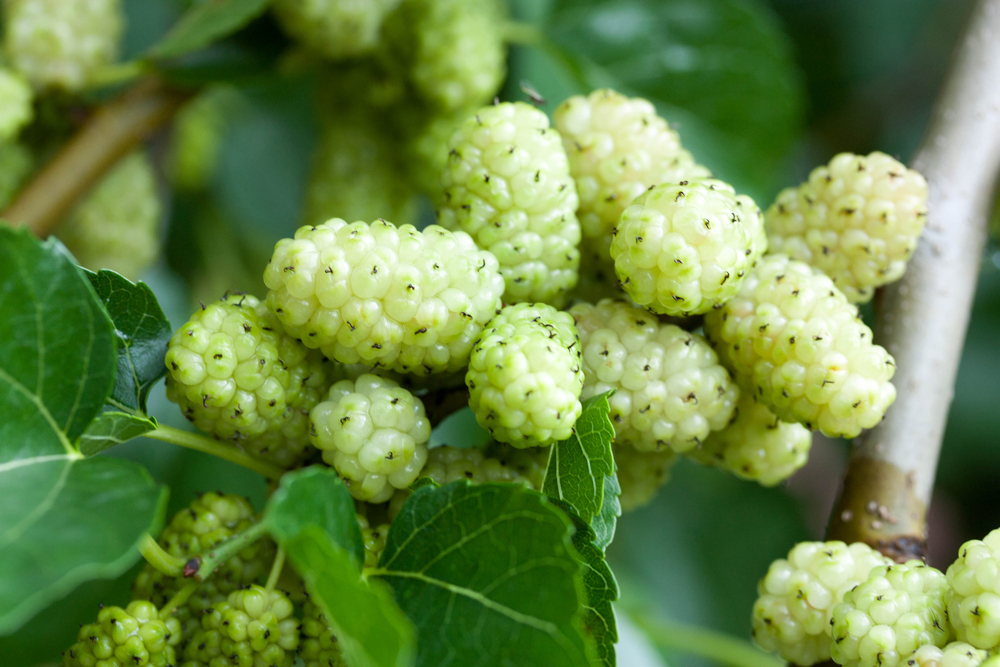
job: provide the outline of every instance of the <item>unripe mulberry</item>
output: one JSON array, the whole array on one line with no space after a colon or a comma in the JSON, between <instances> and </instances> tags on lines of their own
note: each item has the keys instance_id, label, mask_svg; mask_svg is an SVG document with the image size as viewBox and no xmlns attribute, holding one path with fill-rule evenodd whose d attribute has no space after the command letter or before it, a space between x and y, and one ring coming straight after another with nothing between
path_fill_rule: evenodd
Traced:
<instances>
[{"instance_id":1,"label":"unripe mulberry","mask_svg":"<svg viewBox=\"0 0 1000 667\"><path fill-rule=\"evenodd\" d=\"M377 567L381 555L386 545L388 532L390 527L388 523L384 523L373 527L371 526L367 517L359 514L358 519L362 532L362 536L364 547L364 567L369 568Z\"/></svg>"},{"instance_id":2,"label":"unripe mulberry","mask_svg":"<svg viewBox=\"0 0 1000 667\"><path fill-rule=\"evenodd\" d=\"M629 446L614 447L614 457L617 468L617 475L621 490L619 500L623 511L630 511L648 505L655 497L659 489L669 481L670 473L677 459L676 455L670 448L659 451L641 451Z\"/></svg>"},{"instance_id":3,"label":"unripe mulberry","mask_svg":"<svg viewBox=\"0 0 1000 667\"><path fill-rule=\"evenodd\" d=\"M989 656L987 652L976 648L966 643L960 642L953 642L946 645L943 649L933 645L924 645L904 660L906 667L979 667L984 664Z\"/></svg>"},{"instance_id":4,"label":"unripe mulberry","mask_svg":"<svg viewBox=\"0 0 1000 667\"><path fill-rule=\"evenodd\" d=\"M475 113L474 109L461 109L454 113L435 115L429 119L422 119L415 124L412 120L404 123L408 126L405 161L409 177L421 191L433 197L439 197L441 190L441 176L447 168L449 159L449 141L455 132L463 122ZM407 109L403 111L412 117L412 111Z\"/></svg>"},{"instance_id":5,"label":"unripe mulberry","mask_svg":"<svg viewBox=\"0 0 1000 667\"><path fill-rule=\"evenodd\" d=\"M543 302L560 305L578 279L580 228L575 213L578 203L575 186L570 176L566 154L557 131L550 128L546 115L528 104L516 102L498 104L482 108L464 122L450 139L447 165L442 175L443 197L439 211L439 224L450 229L460 229L470 234L478 245L495 255L506 283L504 302Z\"/></svg>"},{"instance_id":6,"label":"unripe mulberry","mask_svg":"<svg viewBox=\"0 0 1000 667\"><path fill-rule=\"evenodd\" d=\"M63 653L62 667L136 667L171 667L176 664L175 647L181 639L180 626L176 619L160 620L156 605L146 600L133 600L125 609L115 606L101 608L96 623L81 626L76 643Z\"/></svg>"},{"instance_id":7,"label":"unripe mulberry","mask_svg":"<svg viewBox=\"0 0 1000 667\"><path fill-rule=\"evenodd\" d=\"M496 94L506 74L506 50L501 29L505 16L501 3L494 0L404 0L398 10L386 22L386 42L416 90L425 101L445 112L484 104Z\"/></svg>"},{"instance_id":8,"label":"unripe mulberry","mask_svg":"<svg viewBox=\"0 0 1000 667\"><path fill-rule=\"evenodd\" d=\"M711 434L700 447L689 452L690 457L704 464L723 468L742 478L758 482L764 486L773 486L784 481L790 477L807 462L812 440L811 432L800 424L780 421L766 406L761 404L748 392L743 392L740 398L735 419L725 428Z\"/></svg>"},{"instance_id":9,"label":"unripe mulberry","mask_svg":"<svg viewBox=\"0 0 1000 667\"><path fill-rule=\"evenodd\" d=\"M586 96L573 96L564 101L553 113L554 126L560 132L569 160L571 173L576 183L580 201L578 213L582 227L585 266L610 264L611 232L618 224L625 209L640 195L652 186L711 176L706 168L696 163L689 152L682 148L678 137L647 99L628 98L612 90L599 89Z\"/></svg>"},{"instance_id":10,"label":"unripe mulberry","mask_svg":"<svg viewBox=\"0 0 1000 667\"><path fill-rule=\"evenodd\" d=\"M288 332L312 348L321 348L326 356L344 364L367 363L406 373L423 374L460 370L467 364L474 341L499 308L504 286L494 255L478 249L469 235L432 225L421 232L408 225L397 228L386 220L369 224L334 219L320 225L300 228L293 239L279 240L263 278L269 289L268 304Z\"/></svg>"},{"instance_id":11,"label":"unripe mulberry","mask_svg":"<svg viewBox=\"0 0 1000 667\"><path fill-rule=\"evenodd\" d=\"M307 667L347 667L338 644L338 640L329 621L321 608L313 600L308 600L303 607L303 616L301 626L301 639L298 654Z\"/></svg>"},{"instance_id":12,"label":"unripe mulberry","mask_svg":"<svg viewBox=\"0 0 1000 667\"><path fill-rule=\"evenodd\" d=\"M470 405L479 424L490 431L497 441L520 447L543 446L569 437L582 410L580 399L584 378L580 362L579 338L571 316L544 304L524 303L506 307L488 324L473 351L465 381L470 391Z\"/></svg>"},{"instance_id":13,"label":"unripe mulberry","mask_svg":"<svg viewBox=\"0 0 1000 667\"><path fill-rule=\"evenodd\" d=\"M805 542L797 544L789 553L787 559L773 561L765 578L758 584L758 596L752 611L752 633L754 641L764 650L777 652L787 661L805 667L829 659L831 655L831 619L833 610L843 599L846 593L866 580L873 568L892 564L889 560L863 543L847 544L835 542Z\"/></svg>"},{"instance_id":14,"label":"unripe mulberry","mask_svg":"<svg viewBox=\"0 0 1000 667\"><path fill-rule=\"evenodd\" d=\"M981 649L994 649L1000 646L1000 528L988 534L983 540L971 540L961 546L957 560L947 569L947 579L951 589L948 601L949 618L959 640Z\"/></svg>"},{"instance_id":15,"label":"unripe mulberry","mask_svg":"<svg viewBox=\"0 0 1000 667\"><path fill-rule=\"evenodd\" d=\"M387 501L396 489L406 488L416 480L427 458L426 444L431 431L422 402L394 381L372 375L362 375L356 381L344 380L331 386L327 400L312 409L310 441L322 451L324 461L333 466L347 483L352 495L360 500L376 503Z\"/></svg>"},{"instance_id":16,"label":"unripe mulberry","mask_svg":"<svg viewBox=\"0 0 1000 667\"><path fill-rule=\"evenodd\" d=\"M321 135L313 157L312 169L307 186L303 219L306 224L318 225L332 218L355 221L381 218L394 221L398 225L413 223L416 217L416 204L413 191L406 181L403 168L399 161L399 148L371 118L363 117L361 113L333 111L325 116Z\"/></svg>"},{"instance_id":17,"label":"unripe mulberry","mask_svg":"<svg viewBox=\"0 0 1000 667\"><path fill-rule=\"evenodd\" d=\"M460 480L467 480L473 483L510 483L523 485L534 490L540 490L543 483L549 452L546 448L519 449L498 443L493 443L485 448L465 448L442 446L430 450L427 463L421 475L429 477L439 484L443 485Z\"/></svg>"},{"instance_id":18,"label":"unripe mulberry","mask_svg":"<svg viewBox=\"0 0 1000 667\"><path fill-rule=\"evenodd\" d=\"M173 556L184 559L207 553L236 534L244 531L256 522L253 507L247 499L239 495L210 492L197 497L191 504L174 515L157 540L160 547ZM220 565L217 571L198 587L197 591L176 611L176 616L183 625L186 638L196 628L203 613L213 604L224 601L230 593L250 584L261 582L267 576L275 552L273 543L266 538L251 544ZM137 577L133 587L133 597L148 600L161 608L182 589L188 581L182 577L169 577L148 562Z\"/></svg>"},{"instance_id":19,"label":"unripe mulberry","mask_svg":"<svg viewBox=\"0 0 1000 667\"><path fill-rule=\"evenodd\" d=\"M724 428L732 418L739 394L726 369L721 366L715 353L702 337L670 324L661 324L652 314L621 301L603 300L596 305L579 303L569 311L576 320L581 339L585 382L582 395L584 399L615 389L609 400L618 445L629 445L641 451L660 451L668 447L677 453L690 450L706 439L710 432Z\"/></svg>"},{"instance_id":20,"label":"unripe mulberry","mask_svg":"<svg viewBox=\"0 0 1000 667\"><path fill-rule=\"evenodd\" d=\"M874 569L865 581L844 595L843 602L834 608L832 616L832 639L831 653L834 661L845 667L895 667L922 646L929 645L944 647L950 637L945 600L947 582L944 574L918 560L912 560L904 564L894 564Z\"/></svg>"},{"instance_id":21,"label":"unripe mulberry","mask_svg":"<svg viewBox=\"0 0 1000 667\"><path fill-rule=\"evenodd\" d=\"M625 211L615 230L610 250L621 288L638 304L658 313L676 316L687 316L704 313L726 302L736 294L747 272L765 249L755 245L762 227L762 213L750 197L735 194L731 186L715 179L694 179L674 184L657 185L639 197Z\"/></svg>"},{"instance_id":22,"label":"unripe mulberry","mask_svg":"<svg viewBox=\"0 0 1000 667\"><path fill-rule=\"evenodd\" d=\"M743 389L751 393L783 421L798 422L832 437L854 438L862 429L875 427L895 398L896 390L890 381L895 370L894 361L885 349L873 343L871 330L860 320L857 310L826 276L784 255L768 255L758 261L735 298L705 316L704 330L722 359Z\"/></svg>"},{"instance_id":23,"label":"unripe mulberry","mask_svg":"<svg viewBox=\"0 0 1000 667\"><path fill-rule=\"evenodd\" d=\"M875 288L898 280L903 274L925 225L927 210L927 183L922 175L883 153L876 152L865 157L844 152L833 158L829 164L816 168L805 183L782 191L766 215L766 228L772 252L786 254L795 259L805 262L827 274L851 302L866 302L872 298Z\"/></svg>"},{"instance_id":24,"label":"unripe mulberry","mask_svg":"<svg viewBox=\"0 0 1000 667\"><path fill-rule=\"evenodd\" d=\"M285 593L275 590L269 591L260 586L254 585L231 593L225 602L214 604L201 618L202 628L192 637L185 650L185 667L292 667L300 638L299 621L293 616L294 606Z\"/></svg>"},{"instance_id":25,"label":"unripe mulberry","mask_svg":"<svg viewBox=\"0 0 1000 667\"><path fill-rule=\"evenodd\" d=\"M26 80L19 74L5 67L0 67L0 142L7 142L15 138L23 127L30 123L34 115L32 89Z\"/></svg>"},{"instance_id":26,"label":"unripe mulberry","mask_svg":"<svg viewBox=\"0 0 1000 667\"><path fill-rule=\"evenodd\" d=\"M170 342L165 360L168 371L166 386L168 398L179 405L183 413L196 427L221 439L234 440L260 457L288 468L301 461L308 439L308 414L327 388L327 362L319 353L308 349L299 341L285 334L271 313L253 295L228 295L196 313L176 331Z\"/></svg>"},{"instance_id":27,"label":"unripe mulberry","mask_svg":"<svg viewBox=\"0 0 1000 667\"><path fill-rule=\"evenodd\" d=\"M288 34L316 52L335 60L360 56L372 51L379 45L382 20L395 9L401 0L276 0L272 6L280 25Z\"/></svg>"},{"instance_id":28,"label":"unripe mulberry","mask_svg":"<svg viewBox=\"0 0 1000 667\"><path fill-rule=\"evenodd\" d=\"M62 241L82 265L95 271L104 268L111 269L133 280L153 264L159 253L161 245L160 232L163 209L152 164L144 152L136 152L121 160L84 198L55 231L56 236Z\"/></svg>"},{"instance_id":29,"label":"unripe mulberry","mask_svg":"<svg viewBox=\"0 0 1000 667\"><path fill-rule=\"evenodd\" d=\"M37 88L59 87L72 92L81 90L97 70L113 62L117 55L124 22L124 13L121 0L8 0L3 3L4 17L5 48L12 65Z\"/></svg>"}]
</instances>

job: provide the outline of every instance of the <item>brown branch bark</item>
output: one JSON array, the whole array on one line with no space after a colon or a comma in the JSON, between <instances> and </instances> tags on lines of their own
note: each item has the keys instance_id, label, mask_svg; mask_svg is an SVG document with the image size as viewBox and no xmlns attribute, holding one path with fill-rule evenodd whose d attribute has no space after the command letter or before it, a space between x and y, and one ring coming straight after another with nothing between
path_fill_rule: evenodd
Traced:
<instances>
[{"instance_id":1,"label":"brown branch bark","mask_svg":"<svg viewBox=\"0 0 1000 667\"><path fill-rule=\"evenodd\" d=\"M977 281L1000 156L1000 0L980 0L959 46L924 141L912 165L926 176L929 186L929 213L926 230L903 279L881 291L877 301L876 339L894 356L898 368L894 380L899 396L881 424L857 439L842 492L829 524L829 538L869 543L897 560L924 556L926 544L926 510L930 500L943 435Z\"/></svg>"},{"instance_id":2,"label":"brown branch bark","mask_svg":"<svg viewBox=\"0 0 1000 667\"><path fill-rule=\"evenodd\" d=\"M86 193L108 169L173 117L188 95L168 88L157 79L149 78L138 83L124 94L99 108L62 150L33 180L3 214L5 220L16 225L26 225L39 237L46 237L80 197Z\"/></svg>"}]
</instances>

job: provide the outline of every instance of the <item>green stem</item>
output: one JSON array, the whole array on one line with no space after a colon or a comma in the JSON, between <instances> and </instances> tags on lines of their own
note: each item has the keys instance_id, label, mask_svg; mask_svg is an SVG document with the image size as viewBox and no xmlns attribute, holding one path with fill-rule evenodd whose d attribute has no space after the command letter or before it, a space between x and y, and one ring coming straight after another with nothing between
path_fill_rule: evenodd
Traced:
<instances>
[{"instance_id":1,"label":"green stem","mask_svg":"<svg viewBox=\"0 0 1000 667\"><path fill-rule=\"evenodd\" d=\"M273 590L277 583L283 569L285 558L285 552L284 547L279 546L266 585L266 590L269 592Z\"/></svg>"},{"instance_id":2,"label":"green stem","mask_svg":"<svg viewBox=\"0 0 1000 667\"><path fill-rule=\"evenodd\" d=\"M179 558L168 553L158 544L152 536L146 533L137 546L141 554L148 563L161 572L169 576L174 577L179 576L182 572L185 563L184 559Z\"/></svg>"},{"instance_id":3,"label":"green stem","mask_svg":"<svg viewBox=\"0 0 1000 667\"><path fill-rule=\"evenodd\" d=\"M185 576L193 577L195 581L201 582L208 578L219 566L234 555L262 537L267 533L267 524L263 522L254 524L242 532L235 535L228 540L218 545L208 553L191 559L186 566Z\"/></svg>"},{"instance_id":4,"label":"green stem","mask_svg":"<svg viewBox=\"0 0 1000 667\"><path fill-rule=\"evenodd\" d=\"M155 439L198 451L210 454L257 472L268 479L279 480L286 470L260 460L240 450L234 446L225 444L207 437L167 426L159 425L156 430L145 433L144 437Z\"/></svg>"},{"instance_id":5,"label":"green stem","mask_svg":"<svg viewBox=\"0 0 1000 667\"><path fill-rule=\"evenodd\" d=\"M504 41L508 44L523 45L528 46L537 45L543 42L545 38L543 32L537 27L528 23L513 21L509 21L502 26L502 30Z\"/></svg>"},{"instance_id":6,"label":"green stem","mask_svg":"<svg viewBox=\"0 0 1000 667\"><path fill-rule=\"evenodd\" d=\"M135 60L125 62L112 64L104 67L95 72L90 78L87 84L89 89L98 89L130 82L142 75L144 70L144 66L143 62Z\"/></svg>"},{"instance_id":7,"label":"green stem","mask_svg":"<svg viewBox=\"0 0 1000 667\"><path fill-rule=\"evenodd\" d=\"M165 620L171 616L180 606L184 604L187 600L198 588L198 582L188 582L178 593L174 595L160 611L159 616L161 620Z\"/></svg>"},{"instance_id":8,"label":"green stem","mask_svg":"<svg viewBox=\"0 0 1000 667\"><path fill-rule=\"evenodd\" d=\"M730 667L786 667L785 663L773 657L754 646L749 642L727 634L704 628L675 624L662 619L655 619L640 613L631 613L630 618L659 648L673 650L700 656Z\"/></svg>"}]
</instances>

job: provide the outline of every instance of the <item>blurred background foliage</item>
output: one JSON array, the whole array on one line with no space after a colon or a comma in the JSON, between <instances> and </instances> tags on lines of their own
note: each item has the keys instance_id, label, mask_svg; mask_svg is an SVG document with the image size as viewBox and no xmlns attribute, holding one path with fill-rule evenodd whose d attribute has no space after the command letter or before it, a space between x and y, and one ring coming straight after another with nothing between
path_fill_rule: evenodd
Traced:
<instances>
[{"instance_id":1,"label":"blurred background foliage","mask_svg":"<svg viewBox=\"0 0 1000 667\"><path fill-rule=\"evenodd\" d=\"M514 0L513 16L533 26L511 50L503 99L525 99L520 83L527 82L545 98L548 112L568 95L604 85L652 99L697 158L766 207L780 187L800 182L812 168L842 150L864 153L878 149L908 160L919 143L955 43L967 17L970 0ZM235 93L209 192L172 198L166 260L145 276L174 325L184 321L197 299L212 299L228 287L261 292L260 272L274 242L298 227L312 151L319 135L312 104L319 81L290 67L277 76L261 59L261 53L280 53L286 44L267 16L243 33L199 56L204 69L187 68L185 76L226 77ZM809 465L781 489L768 489L683 461L653 505L623 517L609 555L622 584L624 604L645 605L668 618L748 637L756 583L772 560L783 555L795 541L820 538L846 461L847 444L818 438ZM1000 250L993 244L987 250L947 432L931 519L932 564L947 565L960 543L1000 525L1000 344ZM261 478L212 457L143 439L113 452L143 462L171 491L171 512L188 503L196 492L217 489L248 494L259 507L265 492ZM97 604L125 601L131 574L119 580L86 584L12 637L0 638L0 662L7 667L53 662ZM167 30L188 3L181 0L126 0L129 21L124 57L140 53ZM161 385L151 398L151 412L165 423L183 428L185 420L165 399ZM668 655L670 664L696 666L704 663L688 656ZM167 137L152 146L161 162L167 152ZM424 222L432 219L430 205L423 202ZM447 434L449 442L466 437L460 431Z\"/></svg>"}]
</instances>

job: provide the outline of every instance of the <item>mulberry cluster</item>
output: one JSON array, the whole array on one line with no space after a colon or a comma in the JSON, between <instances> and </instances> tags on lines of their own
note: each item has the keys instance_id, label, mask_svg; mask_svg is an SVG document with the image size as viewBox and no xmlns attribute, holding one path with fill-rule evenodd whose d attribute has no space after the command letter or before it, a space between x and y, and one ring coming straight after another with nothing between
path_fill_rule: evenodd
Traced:
<instances>
[{"instance_id":1,"label":"mulberry cluster","mask_svg":"<svg viewBox=\"0 0 1000 667\"><path fill-rule=\"evenodd\" d=\"M124 609L115 606L103 608L98 615L97 622L81 626L76 643L63 653L62 667L172 667L176 664L175 647L181 640L180 626L176 619L160 620L156 605L146 600L134 600Z\"/></svg>"},{"instance_id":2,"label":"mulberry cluster","mask_svg":"<svg viewBox=\"0 0 1000 667\"><path fill-rule=\"evenodd\" d=\"M185 560L193 556L206 553L236 534L244 531L256 522L253 508L247 499L239 495L210 492L198 497L187 507L178 512L159 536L158 544L171 555ZM274 545L268 540L260 540L248 546L223 563L213 575L198 587L196 593L175 612L188 637L204 612L213 604L224 601L229 594L247 585L259 582L266 576L274 556ZM148 562L135 580L132 593L134 598L148 600L161 608L188 583L182 578L169 577Z\"/></svg>"},{"instance_id":3,"label":"mulberry cluster","mask_svg":"<svg viewBox=\"0 0 1000 667\"><path fill-rule=\"evenodd\" d=\"M893 358L881 347L874 344L871 330L861 322L857 310L829 279L807 265L783 255L769 255L759 260L744 282L738 295L720 308L705 315L704 331L739 384L784 421L797 422L830 436L851 438L879 422L897 394L890 380L895 370Z\"/></svg>"},{"instance_id":4,"label":"mulberry cluster","mask_svg":"<svg viewBox=\"0 0 1000 667\"><path fill-rule=\"evenodd\" d=\"M807 182L782 192L766 213L766 228L772 252L786 254L825 272L851 302L866 302L872 298L876 287L899 280L925 226L927 210L927 183L922 175L883 153L876 152L865 157L844 152L833 158L829 164L814 169Z\"/></svg>"},{"instance_id":5,"label":"mulberry cluster","mask_svg":"<svg viewBox=\"0 0 1000 667\"><path fill-rule=\"evenodd\" d=\"M763 215L754 202L745 195L737 196L731 186L715 179L693 179L654 186L627 208L614 231L610 251L621 286L636 303L658 313L676 316L688 316L705 313L729 300L737 293L747 272L766 248L766 237L762 235Z\"/></svg>"},{"instance_id":6,"label":"mulberry cluster","mask_svg":"<svg viewBox=\"0 0 1000 667\"><path fill-rule=\"evenodd\" d=\"M509 483L520 484L535 490L541 489L549 454L548 448L520 449L494 443L485 448L464 448L444 446L431 449L422 475L430 478L441 485L464 479L474 483Z\"/></svg>"},{"instance_id":7,"label":"mulberry cluster","mask_svg":"<svg viewBox=\"0 0 1000 667\"><path fill-rule=\"evenodd\" d=\"M273 4L273 10L281 26L287 33L318 53L335 60L359 56L371 52L379 45L381 28L384 19L396 8L401 0L276 0Z\"/></svg>"},{"instance_id":8,"label":"mulberry cluster","mask_svg":"<svg viewBox=\"0 0 1000 667\"><path fill-rule=\"evenodd\" d=\"M582 410L580 399L584 378L580 361L579 338L571 316L544 304L523 303L504 308L488 325L473 350L466 379L470 392L470 405L480 425L489 430L496 440L517 447L538 447L568 438Z\"/></svg>"},{"instance_id":9,"label":"mulberry cluster","mask_svg":"<svg viewBox=\"0 0 1000 667\"><path fill-rule=\"evenodd\" d=\"M290 467L302 460L308 436L308 414L327 387L327 364L319 353L311 351L299 341L287 335L261 302L249 295L226 295L219 301L196 312L188 322L176 331L170 342L165 360L168 369L167 395L199 429L220 438L237 441L259 456L282 466Z\"/></svg>"},{"instance_id":10,"label":"mulberry cluster","mask_svg":"<svg viewBox=\"0 0 1000 667\"><path fill-rule=\"evenodd\" d=\"M918 560L884 566L871 571L866 581L844 595L844 601L833 610L831 655L834 661L845 667L895 667L922 646L929 645L944 647L951 636L945 602L947 582L944 574Z\"/></svg>"},{"instance_id":11,"label":"mulberry cluster","mask_svg":"<svg viewBox=\"0 0 1000 667\"><path fill-rule=\"evenodd\" d=\"M323 452L323 459L335 468L346 481L353 496L360 500L378 503L388 500L396 489L405 489L417 478L427 459L426 443L430 435L430 426L421 401L394 381L372 375L362 375L355 381L343 380L330 387L328 399L312 409L310 438L312 443Z\"/></svg>"},{"instance_id":12,"label":"mulberry cluster","mask_svg":"<svg viewBox=\"0 0 1000 667\"><path fill-rule=\"evenodd\" d=\"M669 324L662 324L650 313L620 301L604 300L595 305L579 303L569 311L575 319L580 336L585 379L582 397L587 398L615 390L609 401L618 445L628 445L645 452L660 451L668 447L677 453L691 450L708 437L710 432L724 428L734 415L739 392L708 343L700 336Z\"/></svg>"},{"instance_id":13,"label":"mulberry cluster","mask_svg":"<svg viewBox=\"0 0 1000 667\"><path fill-rule=\"evenodd\" d=\"M269 289L268 305L290 334L340 363L377 365L405 373L424 374L459 370L467 364L474 342L499 308L504 286L494 255L478 249L467 234L432 226L419 231L407 224L399 228L384 220L369 224L333 219L323 224L300 228L293 239L279 240L263 278Z\"/></svg>"},{"instance_id":14,"label":"mulberry cluster","mask_svg":"<svg viewBox=\"0 0 1000 667\"><path fill-rule=\"evenodd\" d=\"M986 661L989 654L966 643L960 642L951 642L942 649L932 644L922 646L918 649L905 660L906 667L978 667Z\"/></svg>"},{"instance_id":15,"label":"mulberry cluster","mask_svg":"<svg viewBox=\"0 0 1000 667\"><path fill-rule=\"evenodd\" d=\"M330 624L321 608L313 601L309 600L304 604L301 628L301 640L298 653L306 667L347 667L338 644L338 640Z\"/></svg>"},{"instance_id":16,"label":"mulberry cluster","mask_svg":"<svg viewBox=\"0 0 1000 667\"><path fill-rule=\"evenodd\" d=\"M1000 528L988 534L983 540L972 540L962 545L957 560L947 569L947 580L951 590L947 604L949 617L959 640L970 644L980 649L995 649L1000 647Z\"/></svg>"},{"instance_id":17,"label":"mulberry cluster","mask_svg":"<svg viewBox=\"0 0 1000 667\"><path fill-rule=\"evenodd\" d=\"M480 246L495 255L506 283L504 302L543 302L560 305L578 279L580 229L575 212L579 201L558 131L550 128L547 115L526 103L500 103L482 108L464 122L451 138L447 165L442 174L443 198L439 211L439 224L450 229L460 229L470 234Z\"/></svg>"},{"instance_id":18,"label":"mulberry cluster","mask_svg":"<svg viewBox=\"0 0 1000 667\"><path fill-rule=\"evenodd\" d=\"M764 650L778 652L783 659L803 667L830 659L832 639L831 619L834 608L842 602L846 593L867 580L873 568L892 564L889 560L863 543L848 545L842 542L804 542L796 545L789 553L787 558L773 561L765 578L758 584L758 597L753 607L752 620L753 639Z\"/></svg>"},{"instance_id":19,"label":"mulberry cluster","mask_svg":"<svg viewBox=\"0 0 1000 667\"><path fill-rule=\"evenodd\" d=\"M230 594L225 602L214 604L201 618L201 629L192 636L186 647L184 667L292 667L300 639L299 620L293 616L294 607L285 593L253 585Z\"/></svg>"}]
</instances>

